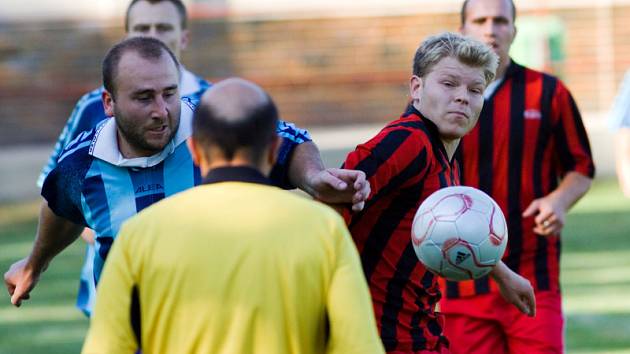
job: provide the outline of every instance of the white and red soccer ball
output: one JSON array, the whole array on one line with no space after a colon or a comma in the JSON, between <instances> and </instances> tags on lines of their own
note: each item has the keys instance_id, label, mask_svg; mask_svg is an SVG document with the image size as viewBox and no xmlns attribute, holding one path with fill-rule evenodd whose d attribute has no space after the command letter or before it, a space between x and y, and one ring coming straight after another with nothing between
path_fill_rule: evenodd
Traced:
<instances>
[{"instance_id":1,"label":"white and red soccer ball","mask_svg":"<svg viewBox=\"0 0 630 354\"><path fill-rule=\"evenodd\" d=\"M414 218L411 237L414 249L421 262L431 271L450 280L461 280L474 279L487 275L501 259L505 251L508 237L507 226L503 213L495 201L482 191L471 187L457 186L440 189L430 195L420 206Z\"/></svg>"}]
</instances>

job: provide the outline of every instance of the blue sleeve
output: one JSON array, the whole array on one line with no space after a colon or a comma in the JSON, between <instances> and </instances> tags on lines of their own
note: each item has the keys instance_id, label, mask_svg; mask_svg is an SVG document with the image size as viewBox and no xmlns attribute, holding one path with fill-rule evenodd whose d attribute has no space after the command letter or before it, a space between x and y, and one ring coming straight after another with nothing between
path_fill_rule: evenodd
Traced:
<instances>
[{"instance_id":1,"label":"blue sleeve","mask_svg":"<svg viewBox=\"0 0 630 354\"><path fill-rule=\"evenodd\" d=\"M53 150L46 164L43 168L37 180L37 186L41 188L47 175L54 169L63 150L69 143L77 137L80 132L92 129L94 127L106 117L102 103L101 96L103 89L99 88L86 94L78 101L67 122L56 142Z\"/></svg>"},{"instance_id":2,"label":"blue sleeve","mask_svg":"<svg viewBox=\"0 0 630 354\"><path fill-rule=\"evenodd\" d=\"M80 225L87 225L83 215L81 201L81 195L83 183L92 159L88 152L89 147L93 131L82 133L63 150L57 164L44 179L41 194L47 202L51 210L58 216L62 217Z\"/></svg>"},{"instance_id":3,"label":"blue sleeve","mask_svg":"<svg viewBox=\"0 0 630 354\"><path fill-rule=\"evenodd\" d=\"M288 172L290 163L295 147L301 144L312 140L309 134L306 130L298 128L293 124L280 120L276 129L278 136L282 138L282 141L278 153L276 164L274 165L270 174L270 178L273 184L284 189L292 189L296 188L289 180Z\"/></svg>"}]
</instances>

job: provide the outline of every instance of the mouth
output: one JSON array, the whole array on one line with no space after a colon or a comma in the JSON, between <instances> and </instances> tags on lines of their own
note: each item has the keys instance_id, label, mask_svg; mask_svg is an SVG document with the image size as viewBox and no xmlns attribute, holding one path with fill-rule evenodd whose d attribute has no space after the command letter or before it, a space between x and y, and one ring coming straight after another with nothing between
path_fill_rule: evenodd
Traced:
<instances>
[{"instance_id":1,"label":"mouth","mask_svg":"<svg viewBox=\"0 0 630 354\"><path fill-rule=\"evenodd\" d=\"M487 42L486 45L487 45L493 49L493 50L497 50L499 47L499 45L495 42Z\"/></svg>"},{"instance_id":2,"label":"mouth","mask_svg":"<svg viewBox=\"0 0 630 354\"><path fill-rule=\"evenodd\" d=\"M148 129L149 132L156 133L162 133L167 129L167 125L159 125L161 126L152 127Z\"/></svg>"},{"instance_id":3,"label":"mouth","mask_svg":"<svg viewBox=\"0 0 630 354\"><path fill-rule=\"evenodd\" d=\"M156 138L160 138L160 139L167 133L168 127L167 125L159 125L161 126L152 127L146 130L149 137Z\"/></svg>"}]
</instances>

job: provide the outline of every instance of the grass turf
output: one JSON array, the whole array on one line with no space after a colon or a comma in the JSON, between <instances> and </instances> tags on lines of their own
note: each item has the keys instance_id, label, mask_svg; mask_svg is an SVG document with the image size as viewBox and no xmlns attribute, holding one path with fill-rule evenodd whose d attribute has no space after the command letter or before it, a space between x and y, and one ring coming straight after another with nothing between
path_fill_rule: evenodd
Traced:
<instances>
[{"instance_id":1,"label":"grass turf","mask_svg":"<svg viewBox=\"0 0 630 354\"><path fill-rule=\"evenodd\" d=\"M630 247L630 201L622 197L614 180L596 181L590 192L571 211L563 234L562 277L566 318L566 337L567 353L630 353L630 295ZM0 354L43 353L78 353L89 322L74 306L84 248L82 242L76 242L55 259L32 294L32 298L17 309L10 306L8 295L0 299ZM0 206L0 270L4 273L12 262L27 254L31 246L36 226L36 205Z\"/></svg>"}]
</instances>

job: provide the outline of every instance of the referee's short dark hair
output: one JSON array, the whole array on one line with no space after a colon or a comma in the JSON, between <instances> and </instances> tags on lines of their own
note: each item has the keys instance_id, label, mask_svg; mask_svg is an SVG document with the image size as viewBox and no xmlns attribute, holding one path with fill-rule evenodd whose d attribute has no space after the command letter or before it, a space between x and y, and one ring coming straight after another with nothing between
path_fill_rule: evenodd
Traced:
<instances>
[{"instance_id":1,"label":"referee's short dark hair","mask_svg":"<svg viewBox=\"0 0 630 354\"><path fill-rule=\"evenodd\" d=\"M161 59L163 55L168 55L173 61L176 67L179 68L179 63L172 51L161 41L150 37L133 37L122 41L113 46L108 52L103 60L102 69L102 76L104 88L115 98L116 84L119 63L123 55L128 52L137 52L143 59L152 60L157 60Z\"/></svg>"},{"instance_id":2,"label":"referee's short dark hair","mask_svg":"<svg viewBox=\"0 0 630 354\"><path fill-rule=\"evenodd\" d=\"M195 111L193 122L193 139L205 150L212 146L220 148L226 158L230 160L234 158L236 152L246 150L252 161L260 161L266 149L276 135L276 127L278 123L278 111L276 105L268 94L264 93L264 100L255 106L239 110L238 116L226 117L224 111L203 102L203 99ZM234 98L233 104L238 104L238 98Z\"/></svg>"}]
</instances>

